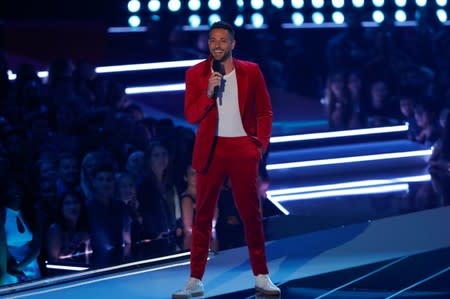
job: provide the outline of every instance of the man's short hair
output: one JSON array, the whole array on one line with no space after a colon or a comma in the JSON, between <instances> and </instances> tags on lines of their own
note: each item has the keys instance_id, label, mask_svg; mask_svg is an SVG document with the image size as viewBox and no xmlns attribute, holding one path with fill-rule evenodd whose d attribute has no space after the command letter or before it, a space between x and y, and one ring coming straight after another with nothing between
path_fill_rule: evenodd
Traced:
<instances>
[{"instance_id":1,"label":"man's short hair","mask_svg":"<svg viewBox=\"0 0 450 299\"><path fill-rule=\"evenodd\" d=\"M210 28L209 32L210 32L215 29L223 29L227 30L232 38L233 40L235 37L235 32L232 26L228 23L224 21L219 21L214 23L213 23Z\"/></svg>"}]
</instances>

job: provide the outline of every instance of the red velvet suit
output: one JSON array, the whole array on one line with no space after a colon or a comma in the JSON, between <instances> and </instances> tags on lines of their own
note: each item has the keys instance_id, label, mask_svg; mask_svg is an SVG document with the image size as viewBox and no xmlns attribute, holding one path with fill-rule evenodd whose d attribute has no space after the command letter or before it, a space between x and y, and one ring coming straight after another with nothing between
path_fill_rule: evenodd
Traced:
<instances>
[{"instance_id":1,"label":"red velvet suit","mask_svg":"<svg viewBox=\"0 0 450 299\"><path fill-rule=\"evenodd\" d=\"M267 150L272 128L272 112L269 94L262 74L258 66L250 62L233 59L237 79L239 108L243 127L248 136L236 137L216 137L218 124L218 111L215 100L207 97L208 80L211 75L211 57L192 67L186 73L185 116L190 123L199 124L194 147L192 166L197 172L197 190L196 209L191 248L191 277L201 279L204 274L211 232L211 224L220 190L225 178L229 176L236 205L243 221L252 269L255 275L268 273L265 256L264 239L258 194L258 165L261 158L261 150Z\"/></svg>"}]
</instances>

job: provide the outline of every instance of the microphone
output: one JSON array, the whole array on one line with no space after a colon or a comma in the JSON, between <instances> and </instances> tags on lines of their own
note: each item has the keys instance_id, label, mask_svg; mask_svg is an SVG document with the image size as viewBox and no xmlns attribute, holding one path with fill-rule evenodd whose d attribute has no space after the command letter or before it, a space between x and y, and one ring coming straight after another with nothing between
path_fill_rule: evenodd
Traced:
<instances>
[{"instance_id":1,"label":"microphone","mask_svg":"<svg viewBox=\"0 0 450 299\"><path fill-rule=\"evenodd\" d=\"M218 60L213 59L212 67L214 72L218 72L223 76L225 73L224 67L222 63ZM220 85L214 88L213 98L215 98L218 96Z\"/></svg>"}]
</instances>

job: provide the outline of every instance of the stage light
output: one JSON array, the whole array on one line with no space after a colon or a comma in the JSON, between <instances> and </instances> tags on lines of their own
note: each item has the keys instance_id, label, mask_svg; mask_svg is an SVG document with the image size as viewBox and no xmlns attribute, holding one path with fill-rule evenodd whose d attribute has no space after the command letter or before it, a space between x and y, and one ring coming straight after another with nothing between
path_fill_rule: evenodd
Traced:
<instances>
[{"instance_id":1,"label":"stage light","mask_svg":"<svg viewBox=\"0 0 450 299\"><path fill-rule=\"evenodd\" d=\"M201 22L201 19L199 15L195 14L194 14L190 16L189 15L188 21L190 25L190 26L195 28L199 26L200 26Z\"/></svg>"},{"instance_id":2,"label":"stage light","mask_svg":"<svg viewBox=\"0 0 450 299\"><path fill-rule=\"evenodd\" d=\"M133 94L152 93L167 92L180 91L184 91L185 89L185 83L179 83L175 84L160 85L152 86L131 87L126 87L125 92L127 94Z\"/></svg>"},{"instance_id":3,"label":"stage light","mask_svg":"<svg viewBox=\"0 0 450 299\"><path fill-rule=\"evenodd\" d=\"M208 6L210 10L215 10L213 11L220 9L221 5L221 1L219 0L209 0L208 2Z\"/></svg>"},{"instance_id":4,"label":"stage light","mask_svg":"<svg viewBox=\"0 0 450 299\"><path fill-rule=\"evenodd\" d=\"M416 0L416 5L422 7L426 6L427 2L427 0Z\"/></svg>"},{"instance_id":5,"label":"stage light","mask_svg":"<svg viewBox=\"0 0 450 299\"><path fill-rule=\"evenodd\" d=\"M251 21L253 26L257 28L260 28L264 23L264 17L259 13L253 13L251 16Z\"/></svg>"},{"instance_id":6,"label":"stage light","mask_svg":"<svg viewBox=\"0 0 450 299\"><path fill-rule=\"evenodd\" d=\"M127 8L128 6L128 11L131 13L135 13L139 11L141 6L140 2L137 0L130 0L128 3Z\"/></svg>"},{"instance_id":7,"label":"stage light","mask_svg":"<svg viewBox=\"0 0 450 299\"><path fill-rule=\"evenodd\" d=\"M399 7L405 7L407 2L407 0L395 0L395 4Z\"/></svg>"},{"instance_id":8,"label":"stage light","mask_svg":"<svg viewBox=\"0 0 450 299\"><path fill-rule=\"evenodd\" d=\"M299 26L303 24L304 22L304 18L303 14L302 14L298 12L294 12L291 17L292 23L297 26Z\"/></svg>"},{"instance_id":9,"label":"stage light","mask_svg":"<svg viewBox=\"0 0 450 299\"><path fill-rule=\"evenodd\" d=\"M236 16L236 18L234 22L234 25L237 27L242 27L244 24L244 19L243 15L240 15Z\"/></svg>"},{"instance_id":10,"label":"stage light","mask_svg":"<svg viewBox=\"0 0 450 299\"><path fill-rule=\"evenodd\" d=\"M353 0L352 2L354 7L356 7L360 8L364 6L364 0Z\"/></svg>"},{"instance_id":11,"label":"stage light","mask_svg":"<svg viewBox=\"0 0 450 299\"><path fill-rule=\"evenodd\" d=\"M161 6L161 4L159 0L150 0L148 3L148 7L149 11L154 12L158 12L160 10Z\"/></svg>"},{"instance_id":12,"label":"stage light","mask_svg":"<svg viewBox=\"0 0 450 299\"><path fill-rule=\"evenodd\" d=\"M384 20L384 16L383 12L382 12L378 10L377 10L373 12L372 16L373 20L377 23L382 23Z\"/></svg>"},{"instance_id":13,"label":"stage light","mask_svg":"<svg viewBox=\"0 0 450 299\"><path fill-rule=\"evenodd\" d=\"M443 9L438 9L436 12L436 14L439 20L443 23L447 21L448 17L447 12Z\"/></svg>"},{"instance_id":14,"label":"stage light","mask_svg":"<svg viewBox=\"0 0 450 299\"><path fill-rule=\"evenodd\" d=\"M395 20L398 22L405 22L407 20L407 16L405 11L401 10L397 10L395 13Z\"/></svg>"},{"instance_id":15,"label":"stage light","mask_svg":"<svg viewBox=\"0 0 450 299\"><path fill-rule=\"evenodd\" d=\"M324 4L324 0L312 0L312 6L317 9L319 9L323 8Z\"/></svg>"},{"instance_id":16,"label":"stage light","mask_svg":"<svg viewBox=\"0 0 450 299\"><path fill-rule=\"evenodd\" d=\"M439 6L443 7L446 6L448 1L446 0L436 0L436 4Z\"/></svg>"},{"instance_id":17,"label":"stage light","mask_svg":"<svg viewBox=\"0 0 450 299\"><path fill-rule=\"evenodd\" d=\"M312 19L315 24L322 24L324 21L324 17L322 13L318 12L314 12L312 15Z\"/></svg>"},{"instance_id":18,"label":"stage light","mask_svg":"<svg viewBox=\"0 0 450 299\"><path fill-rule=\"evenodd\" d=\"M386 1L382 0L373 0L373 5L376 7L380 7L384 6L385 3L384 2Z\"/></svg>"},{"instance_id":19,"label":"stage light","mask_svg":"<svg viewBox=\"0 0 450 299\"><path fill-rule=\"evenodd\" d=\"M181 9L181 4L180 0L169 0L168 5L168 9L172 12L176 12Z\"/></svg>"},{"instance_id":20,"label":"stage light","mask_svg":"<svg viewBox=\"0 0 450 299\"><path fill-rule=\"evenodd\" d=\"M238 7L238 8L242 9L244 6L244 0L236 0L236 4Z\"/></svg>"},{"instance_id":21,"label":"stage light","mask_svg":"<svg viewBox=\"0 0 450 299\"><path fill-rule=\"evenodd\" d=\"M200 9L201 5L201 1L199 0L189 0L188 4L188 8L192 11L198 11Z\"/></svg>"},{"instance_id":22,"label":"stage light","mask_svg":"<svg viewBox=\"0 0 450 299\"><path fill-rule=\"evenodd\" d=\"M209 24L211 25L221 20L220 16L217 14L211 14L208 19Z\"/></svg>"},{"instance_id":23,"label":"stage light","mask_svg":"<svg viewBox=\"0 0 450 299\"><path fill-rule=\"evenodd\" d=\"M294 9L299 9L303 8L304 4L304 0L291 0L291 4Z\"/></svg>"},{"instance_id":24,"label":"stage light","mask_svg":"<svg viewBox=\"0 0 450 299\"><path fill-rule=\"evenodd\" d=\"M259 9L263 8L264 4L264 1L262 0L251 0L251 7L255 10L259 10Z\"/></svg>"},{"instance_id":25,"label":"stage light","mask_svg":"<svg viewBox=\"0 0 450 299\"><path fill-rule=\"evenodd\" d=\"M282 0L273 0L271 1L273 6L279 9L282 9L284 5L284 1Z\"/></svg>"},{"instance_id":26,"label":"stage light","mask_svg":"<svg viewBox=\"0 0 450 299\"><path fill-rule=\"evenodd\" d=\"M138 27L140 25L141 21L141 20L138 16L134 15L129 17L128 22L131 27Z\"/></svg>"},{"instance_id":27,"label":"stage light","mask_svg":"<svg viewBox=\"0 0 450 299\"><path fill-rule=\"evenodd\" d=\"M344 5L344 0L332 0L332 4L334 8L342 8Z\"/></svg>"},{"instance_id":28,"label":"stage light","mask_svg":"<svg viewBox=\"0 0 450 299\"><path fill-rule=\"evenodd\" d=\"M332 14L332 16L333 22L337 24L343 24L345 22L345 18L342 12L337 11Z\"/></svg>"}]
</instances>

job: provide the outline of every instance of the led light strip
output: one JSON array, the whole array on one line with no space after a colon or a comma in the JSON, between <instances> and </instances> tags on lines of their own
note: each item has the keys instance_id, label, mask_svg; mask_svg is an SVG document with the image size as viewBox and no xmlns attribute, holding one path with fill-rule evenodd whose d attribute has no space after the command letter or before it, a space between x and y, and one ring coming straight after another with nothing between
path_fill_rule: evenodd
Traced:
<instances>
[{"instance_id":1,"label":"led light strip","mask_svg":"<svg viewBox=\"0 0 450 299\"><path fill-rule=\"evenodd\" d=\"M330 132L316 133L312 133L296 135L283 136L271 137L270 140L271 143L276 143L296 141L314 140L321 139L333 138L342 137L356 136L365 135L387 133L400 132L407 131L409 127L409 123L404 123L406 124L395 126L380 127L374 128L359 129L336 131Z\"/></svg>"},{"instance_id":2,"label":"led light strip","mask_svg":"<svg viewBox=\"0 0 450 299\"><path fill-rule=\"evenodd\" d=\"M404 158L411 157L423 156L425 157L431 155L432 149L424 150L402 152L387 153L381 154L367 155L337 158L316 160L304 161L290 162L284 163L268 164L266 167L267 170L273 170L293 168L305 167L327 165L334 165L339 164L361 162L381 160L394 159Z\"/></svg>"},{"instance_id":3,"label":"led light strip","mask_svg":"<svg viewBox=\"0 0 450 299\"><path fill-rule=\"evenodd\" d=\"M405 192L409 190L409 184L388 184L390 185L385 185L368 187L354 188L334 190L324 191L305 193L286 195L275 196L271 196L271 200L278 202L310 199L330 197L343 196L353 195L372 194L386 193L397 192Z\"/></svg>"},{"instance_id":4,"label":"led light strip","mask_svg":"<svg viewBox=\"0 0 450 299\"><path fill-rule=\"evenodd\" d=\"M277 196L291 194L296 194L314 192L321 191L334 190L354 188L375 186L380 185L386 185L398 183L419 182L423 182L432 180L430 175L422 175L418 176L405 177L390 179L368 180L348 182L335 184L320 185L303 187L285 188L287 189L270 190L266 193L271 196Z\"/></svg>"},{"instance_id":5,"label":"led light strip","mask_svg":"<svg viewBox=\"0 0 450 299\"><path fill-rule=\"evenodd\" d=\"M153 93L162 92L177 91L181 91L185 90L185 83L181 83L177 84L173 84L163 85L153 86L133 87L129 87L125 89L125 93L128 94L132 94Z\"/></svg>"}]
</instances>

